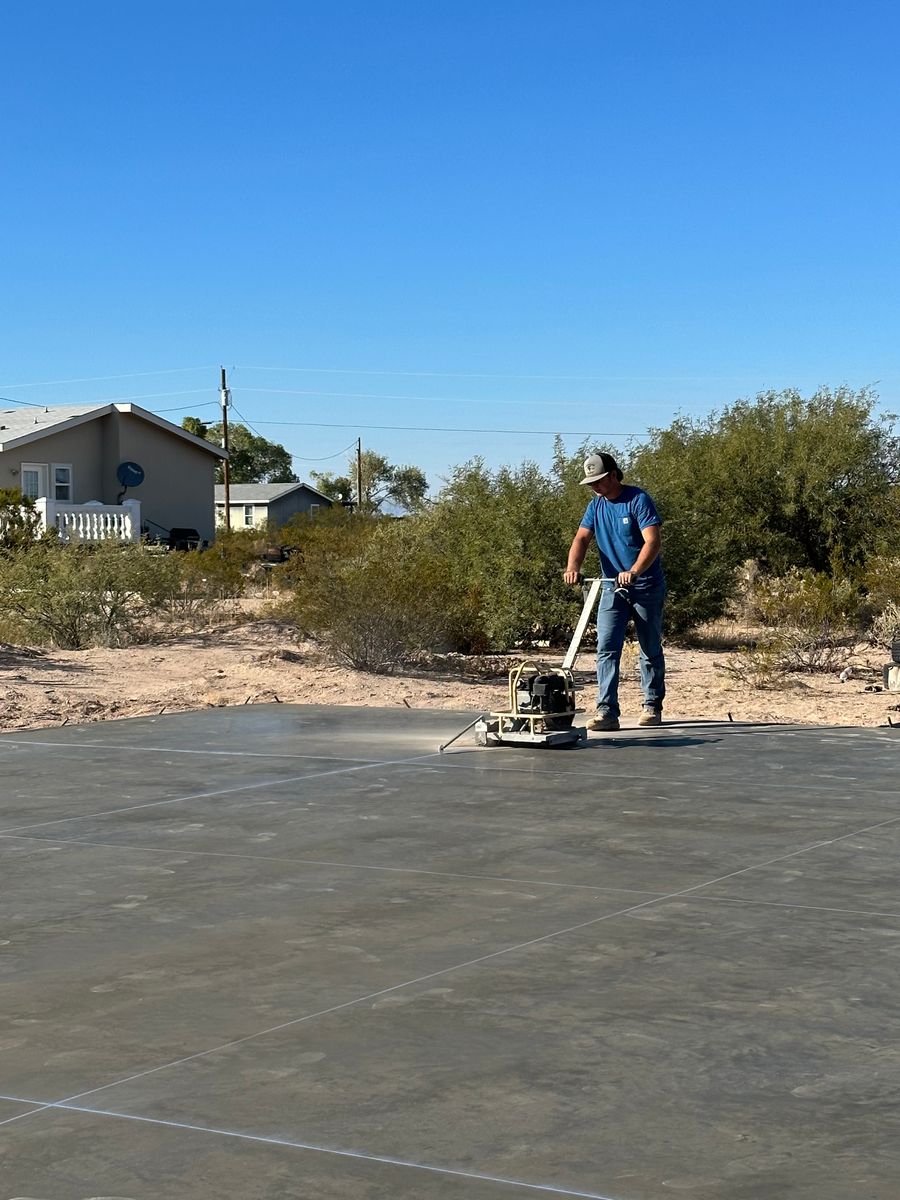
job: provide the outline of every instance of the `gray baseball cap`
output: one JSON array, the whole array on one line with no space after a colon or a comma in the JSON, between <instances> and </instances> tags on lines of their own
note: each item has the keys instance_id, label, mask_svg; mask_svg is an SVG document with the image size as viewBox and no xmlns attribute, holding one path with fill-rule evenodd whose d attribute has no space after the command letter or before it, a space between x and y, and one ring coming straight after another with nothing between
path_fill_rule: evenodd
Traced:
<instances>
[{"instance_id":1,"label":"gray baseball cap","mask_svg":"<svg viewBox=\"0 0 900 1200\"><path fill-rule=\"evenodd\" d=\"M588 457L584 462L584 478L579 482L584 486L600 480L613 471L620 481L623 475L615 459L608 453L596 453Z\"/></svg>"}]
</instances>

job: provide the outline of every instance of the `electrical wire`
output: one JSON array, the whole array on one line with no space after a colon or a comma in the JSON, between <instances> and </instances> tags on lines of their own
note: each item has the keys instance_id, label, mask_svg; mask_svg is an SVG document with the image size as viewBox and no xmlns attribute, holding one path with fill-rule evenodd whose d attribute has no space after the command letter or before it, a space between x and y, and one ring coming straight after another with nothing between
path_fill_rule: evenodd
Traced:
<instances>
[{"instance_id":1,"label":"electrical wire","mask_svg":"<svg viewBox=\"0 0 900 1200\"><path fill-rule=\"evenodd\" d=\"M325 461L331 459L337 458L356 447L356 439L341 450L332 454L326 456L314 457L296 455L292 454L291 457L293 461L312 462Z\"/></svg>"},{"instance_id":2,"label":"electrical wire","mask_svg":"<svg viewBox=\"0 0 900 1200\"><path fill-rule=\"evenodd\" d=\"M308 457L298 455L290 454L291 461L300 461L311 462L326 461L340 456L348 451L355 445L355 441L339 451L326 456ZM236 407L232 400L231 408L246 426L259 437L264 437Z\"/></svg>"},{"instance_id":3,"label":"electrical wire","mask_svg":"<svg viewBox=\"0 0 900 1200\"><path fill-rule=\"evenodd\" d=\"M469 428L387 425L374 425L357 422L351 423L336 423L285 421L257 421L258 424L265 425L344 429L362 429L384 431L460 433L517 435L555 437L594 437L593 431L582 431L506 429ZM643 435L645 430L616 433L604 433L605 438L626 438Z\"/></svg>"},{"instance_id":4,"label":"electrical wire","mask_svg":"<svg viewBox=\"0 0 900 1200\"><path fill-rule=\"evenodd\" d=\"M0 402L15 404L19 404L31 407L36 407L42 409L46 408L44 404L15 399L7 397L0 396Z\"/></svg>"},{"instance_id":5,"label":"electrical wire","mask_svg":"<svg viewBox=\"0 0 900 1200\"><path fill-rule=\"evenodd\" d=\"M120 403L136 401L143 399L178 396L183 395L206 394L212 389L209 387L193 389L186 389L175 391L160 393L148 393L137 395L113 397L105 398L97 401L98 404L111 403ZM166 411L177 411L175 409Z\"/></svg>"},{"instance_id":6,"label":"electrical wire","mask_svg":"<svg viewBox=\"0 0 900 1200\"><path fill-rule=\"evenodd\" d=\"M352 368L283 367L240 365L231 369L248 371L323 374L337 374L434 378L510 379L515 380L547 380L605 382L647 381L660 382L690 382L714 380L732 381L750 378L746 375L720 375L656 376L634 375L565 375L543 374L515 374L460 372L440 372Z\"/></svg>"},{"instance_id":7,"label":"electrical wire","mask_svg":"<svg viewBox=\"0 0 900 1200\"><path fill-rule=\"evenodd\" d=\"M557 431L517 429L502 429L390 425L375 425L356 422L348 423L335 423L261 420L257 424L270 426L374 430L379 431L514 435L551 437L560 436L589 438L594 436L591 431ZM331 455L313 458L296 455L290 455L303 461L324 461L344 453L353 446L347 447ZM100 404L150 398L151 394L146 394L142 397L121 397L96 402ZM643 430L623 433L606 433L607 438L625 438L642 435ZM152 395L181 395L205 393L210 389L205 388L168 393L161 393ZM263 436L235 406L231 406L245 425L259 436ZM45 408L45 405L31 402L10 400L11 403L19 403L33 407ZM216 406L218 401L209 401L191 407L200 408ZM170 412L184 412L184 405L176 408L161 409L159 413ZM0 396L0 402L8 399ZM319 396L323 393L311 393Z\"/></svg>"},{"instance_id":8,"label":"electrical wire","mask_svg":"<svg viewBox=\"0 0 900 1200\"><path fill-rule=\"evenodd\" d=\"M214 400L197 404L192 404L190 408L195 409L207 407L219 407L220 402L215 400ZM185 412L185 405L181 405L176 407L156 410L160 413L173 412Z\"/></svg>"},{"instance_id":9,"label":"electrical wire","mask_svg":"<svg viewBox=\"0 0 900 1200\"><path fill-rule=\"evenodd\" d=\"M1 388L23 388L64 385L77 383L107 381L121 379L152 376L204 370L216 370L214 366L175 368L154 371L140 372L59 380L14 384L6 383L0 384Z\"/></svg>"},{"instance_id":10,"label":"electrical wire","mask_svg":"<svg viewBox=\"0 0 900 1200\"><path fill-rule=\"evenodd\" d=\"M538 399L484 399L457 397L348 392L334 392L315 389L285 389L263 388L242 386L242 392L247 393L306 396L314 397L412 401L417 402L434 402L446 404L477 404L483 407L537 405L545 406L583 408L585 402ZM604 409L621 408L634 408L633 402L604 402Z\"/></svg>"}]
</instances>

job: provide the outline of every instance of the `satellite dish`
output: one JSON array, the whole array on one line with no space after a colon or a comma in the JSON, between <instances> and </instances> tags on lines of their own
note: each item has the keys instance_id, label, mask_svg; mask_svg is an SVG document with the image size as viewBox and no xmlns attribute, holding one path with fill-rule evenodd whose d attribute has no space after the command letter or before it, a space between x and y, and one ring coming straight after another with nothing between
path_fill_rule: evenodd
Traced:
<instances>
[{"instance_id":1,"label":"satellite dish","mask_svg":"<svg viewBox=\"0 0 900 1200\"><path fill-rule=\"evenodd\" d=\"M118 467L116 473L118 482L125 488L131 488L139 486L144 480L144 470L138 463L131 461L124 461Z\"/></svg>"}]
</instances>

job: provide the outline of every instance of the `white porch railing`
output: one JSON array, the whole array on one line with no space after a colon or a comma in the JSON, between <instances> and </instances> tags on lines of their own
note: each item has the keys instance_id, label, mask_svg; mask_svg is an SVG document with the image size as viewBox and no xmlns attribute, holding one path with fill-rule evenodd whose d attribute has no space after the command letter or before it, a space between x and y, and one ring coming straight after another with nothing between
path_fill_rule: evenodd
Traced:
<instances>
[{"instance_id":1,"label":"white porch railing","mask_svg":"<svg viewBox=\"0 0 900 1200\"><path fill-rule=\"evenodd\" d=\"M63 542L93 542L109 540L138 542L141 536L140 501L136 499L125 500L121 505L106 505L98 503L76 505L39 498L34 503L44 529L56 529Z\"/></svg>"}]
</instances>

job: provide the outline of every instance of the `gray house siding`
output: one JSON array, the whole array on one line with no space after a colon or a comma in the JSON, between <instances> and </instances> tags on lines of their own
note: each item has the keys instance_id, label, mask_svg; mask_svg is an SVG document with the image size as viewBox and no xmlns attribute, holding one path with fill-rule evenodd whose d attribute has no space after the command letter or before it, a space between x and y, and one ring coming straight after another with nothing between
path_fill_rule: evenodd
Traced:
<instances>
[{"instance_id":1,"label":"gray house siding","mask_svg":"<svg viewBox=\"0 0 900 1200\"><path fill-rule=\"evenodd\" d=\"M212 540L215 533L214 474L221 451L181 432L148 413L145 419L136 412L115 408L95 417L88 411L68 410L61 419L73 414L77 423L53 431L52 424L57 418L53 410L38 413L33 424L18 413L6 417L10 427L5 431L0 427L0 444L6 439L8 447L0 452L0 487L20 488L22 464L72 466L72 505L95 501L114 506L123 490L116 477L117 467L124 461L138 462L146 475L141 485L128 491L125 497L141 501L141 521L150 535L164 536L173 527L196 528L203 539ZM9 446L8 442L27 436L25 443ZM49 425L47 433L40 432L43 424Z\"/></svg>"},{"instance_id":2,"label":"gray house siding","mask_svg":"<svg viewBox=\"0 0 900 1200\"><path fill-rule=\"evenodd\" d=\"M151 536L160 528L187 527L196 528L202 538L211 541L215 533L214 478L217 459L200 447L173 437L163 429L126 414L116 414L106 420L117 421L117 453L111 460L106 482L114 503L121 489L115 477L115 469L121 461L136 461L144 468L145 482L126 494L142 501L142 520L149 523Z\"/></svg>"},{"instance_id":3,"label":"gray house siding","mask_svg":"<svg viewBox=\"0 0 900 1200\"><path fill-rule=\"evenodd\" d=\"M237 484L230 487L230 516L232 529L263 528L267 523L280 528L296 514L309 514L317 508L324 509L332 507L331 500L306 484ZM215 492L217 522L220 528L225 524L224 485L216 485Z\"/></svg>"},{"instance_id":4,"label":"gray house siding","mask_svg":"<svg viewBox=\"0 0 900 1200\"><path fill-rule=\"evenodd\" d=\"M107 501L103 486L103 441L99 427L102 422L94 421L55 434L51 433L41 439L0 453L0 488L18 488L21 484L20 470L23 463L71 465L73 469L72 482L72 502L80 505L96 499L104 503L115 503L115 496Z\"/></svg>"},{"instance_id":5,"label":"gray house siding","mask_svg":"<svg viewBox=\"0 0 900 1200\"><path fill-rule=\"evenodd\" d=\"M278 526L284 525L293 516L298 513L309 513L316 505L320 510L329 507L330 503L321 496L305 488L278 498L269 504L269 521Z\"/></svg>"}]
</instances>

